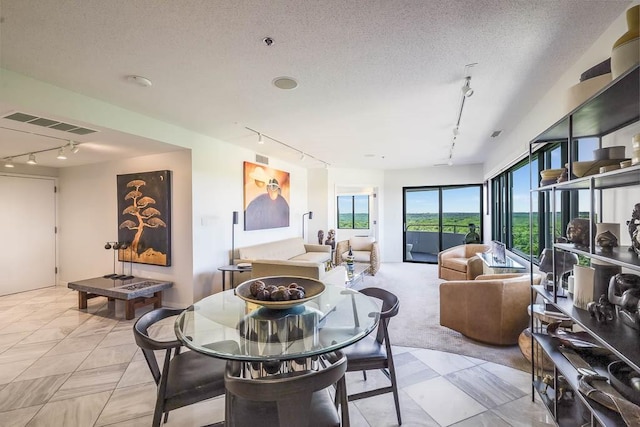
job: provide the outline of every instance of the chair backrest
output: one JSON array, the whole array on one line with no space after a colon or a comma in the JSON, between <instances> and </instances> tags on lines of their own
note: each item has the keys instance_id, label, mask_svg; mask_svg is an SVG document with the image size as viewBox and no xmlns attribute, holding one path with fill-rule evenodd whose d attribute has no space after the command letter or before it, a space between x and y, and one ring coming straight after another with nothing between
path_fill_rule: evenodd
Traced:
<instances>
[{"instance_id":1,"label":"chair backrest","mask_svg":"<svg viewBox=\"0 0 640 427\"><path fill-rule=\"evenodd\" d=\"M380 320L376 334L376 340L381 344L385 339L388 344L388 325L390 318L396 316L399 311L399 301L396 295L386 290L379 288L369 287L371 288L365 288L359 291L361 293L374 298L381 300L382 304L380 314Z\"/></svg>"},{"instance_id":2,"label":"chair backrest","mask_svg":"<svg viewBox=\"0 0 640 427\"><path fill-rule=\"evenodd\" d=\"M134 336L136 343L141 349L157 385L160 382L161 374L154 350L166 350L166 362L170 359L172 350L181 348L181 342L177 340L161 341L154 339L149 336L148 329L154 324L166 318L179 315L184 310L178 309L159 308L146 313L137 320L133 327Z\"/></svg>"},{"instance_id":3,"label":"chair backrest","mask_svg":"<svg viewBox=\"0 0 640 427\"><path fill-rule=\"evenodd\" d=\"M349 245L353 251L370 251L373 243L375 242L375 238L368 236L354 236L349 239Z\"/></svg>"},{"instance_id":4,"label":"chair backrest","mask_svg":"<svg viewBox=\"0 0 640 427\"><path fill-rule=\"evenodd\" d=\"M347 359L345 355L337 351L324 356L329 363L324 369L316 371L309 370L266 376L259 378L243 378L239 376L238 362L228 362L225 377L225 386L229 394L251 401L266 402L276 402L278 410L280 425L300 425L301 420L308 418L309 411L313 393L331 386L342 380L347 368Z\"/></svg>"}]
</instances>

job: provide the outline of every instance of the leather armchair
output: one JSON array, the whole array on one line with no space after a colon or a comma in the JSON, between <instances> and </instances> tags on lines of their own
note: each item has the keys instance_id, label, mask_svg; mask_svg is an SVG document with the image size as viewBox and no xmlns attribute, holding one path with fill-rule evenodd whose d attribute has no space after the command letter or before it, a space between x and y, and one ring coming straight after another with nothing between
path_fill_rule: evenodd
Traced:
<instances>
[{"instance_id":1,"label":"leather armchair","mask_svg":"<svg viewBox=\"0 0 640 427\"><path fill-rule=\"evenodd\" d=\"M372 237L360 236L356 236L349 239L337 242L335 251L336 263L338 265L344 262L349 250L349 247L351 247L355 262L361 262L370 264L369 274L374 275L380 269L380 258L378 242Z\"/></svg>"},{"instance_id":2,"label":"leather armchair","mask_svg":"<svg viewBox=\"0 0 640 427\"><path fill-rule=\"evenodd\" d=\"M482 253L490 250L490 246L483 244L467 244L450 248L440 252L438 255L438 277L447 280L473 280L483 272L483 262L480 258L476 256L476 253Z\"/></svg>"},{"instance_id":3,"label":"leather armchair","mask_svg":"<svg viewBox=\"0 0 640 427\"><path fill-rule=\"evenodd\" d=\"M472 339L489 344L502 345L517 344L519 335L529 324L529 315L527 309L530 302L530 293L531 277L529 273L519 274L480 275L474 280L450 281L441 283L439 288L440 298L440 325L453 329ZM533 274L533 284L539 284L541 279L540 274Z\"/></svg>"}]
</instances>

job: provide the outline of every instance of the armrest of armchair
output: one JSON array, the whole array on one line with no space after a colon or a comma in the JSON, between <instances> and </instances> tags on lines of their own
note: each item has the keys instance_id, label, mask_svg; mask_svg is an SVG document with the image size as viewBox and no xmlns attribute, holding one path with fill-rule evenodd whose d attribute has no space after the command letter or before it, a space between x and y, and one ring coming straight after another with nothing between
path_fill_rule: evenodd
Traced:
<instances>
[{"instance_id":1,"label":"armrest of armchair","mask_svg":"<svg viewBox=\"0 0 640 427\"><path fill-rule=\"evenodd\" d=\"M313 244L304 244L304 245L306 252L325 252L330 253L331 249L331 247L327 245Z\"/></svg>"},{"instance_id":2,"label":"armrest of armchair","mask_svg":"<svg viewBox=\"0 0 640 427\"><path fill-rule=\"evenodd\" d=\"M336 243L335 252L335 263L336 265L340 265L340 264L345 261L342 259L342 254L348 251L349 245L349 240L344 240Z\"/></svg>"},{"instance_id":3,"label":"armrest of armchair","mask_svg":"<svg viewBox=\"0 0 640 427\"><path fill-rule=\"evenodd\" d=\"M370 272L371 276L376 274L380 267L380 260L379 245L377 241L376 241L372 243L370 258Z\"/></svg>"}]
</instances>

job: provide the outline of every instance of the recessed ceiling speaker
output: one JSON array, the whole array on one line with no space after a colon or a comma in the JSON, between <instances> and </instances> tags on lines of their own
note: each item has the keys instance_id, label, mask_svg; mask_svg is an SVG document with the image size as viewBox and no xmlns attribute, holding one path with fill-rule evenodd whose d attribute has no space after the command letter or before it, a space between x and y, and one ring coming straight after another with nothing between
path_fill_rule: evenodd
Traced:
<instances>
[{"instance_id":1,"label":"recessed ceiling speaker","mask_svg":"<svg viewBox=\"0 0 640 427\"><path fill-rule=\"evenodd\" d=\"M279 77L275 79L272 81L273 85L279 88L284 90L288 90L296 88L298 85L297 81L295 79L288 77Z\"/></svg>"}]
</instances>

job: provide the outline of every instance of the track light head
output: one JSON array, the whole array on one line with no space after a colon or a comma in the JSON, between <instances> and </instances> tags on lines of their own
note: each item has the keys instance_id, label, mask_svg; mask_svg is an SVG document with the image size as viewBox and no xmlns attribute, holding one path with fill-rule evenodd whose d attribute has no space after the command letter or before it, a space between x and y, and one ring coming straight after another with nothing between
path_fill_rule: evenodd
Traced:
<instances>
[{"instance_id":1,"label":"track light head","mask_svg":"<svg viewBox=\"0 0 640 427\"><path fill-rule=\"evenodd\" d=\"M264 142L263 137L261 133L258 133L258 144L264 144Z\"/></svg>"},{"instance_id":2,"label":"track light head","mask_svg":"<svg viewBox=\"0 0 640 427\"><path fill-rule=\"evenodd\" d=\"M73 154L74 154L78 153L79 149L80 149L78 144L73 141L70 140L69 144L70 150Z\"/></svg>"},{"instance_id":3,"label":"track light head","mask_svg":"<svg viewBox=\"0 0 640 427\"><path fill-rule=\"evenodd\" d=\"M58 152L58 154L56 158L60 160L66 160L67 158L64 147L61 147Z\"/></svg>"},{"instance_id":4,"label":"track light head","mask_svg":"<svg viewBox=\"0 0 640 427\"><path fill-rule=\"evenodd\" d=\"M13 158L11 157L10 157L6 159L5 162L4 166L7 168L14 168L15 166L13 162Z\"/></svg>"},{"instance_id":5,"label":"track light head","mask_svg":"<svg viewBox=\"0 0 640 427\"><path fill-rule=\"evenodd\" d=\"M465 76L465 82L462 88L461 89L464 96L465 97L470 97L474 94L474 90L470 87L470 84L471 76L467 76L466 78Z\"/></svg>"},{"instance_id":6,"label":"track light head","mask_svg":"<svg viewBox=\"0 0 640 427\"><path fill-rule=\"evenodd\" d=\"M28 159L26 163L32 165L36 165L37 163L35 155L36 154L30 153Z\"/></svg>"}]
</instances>

